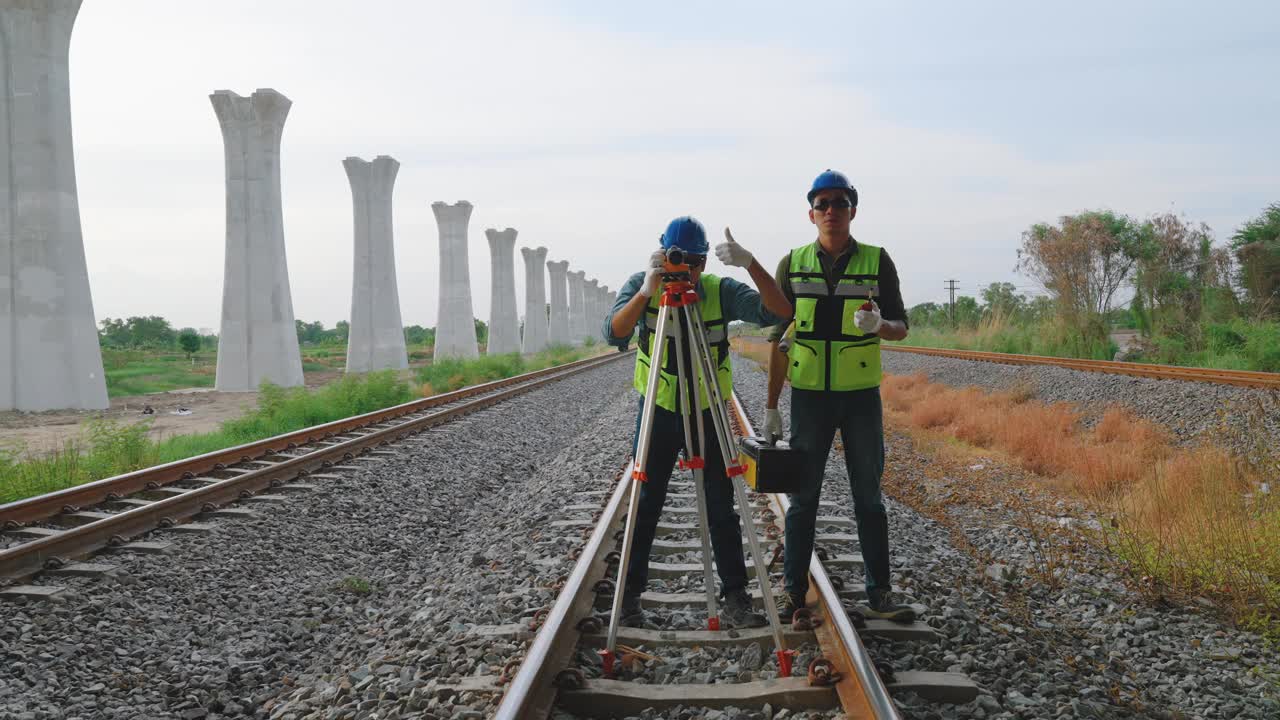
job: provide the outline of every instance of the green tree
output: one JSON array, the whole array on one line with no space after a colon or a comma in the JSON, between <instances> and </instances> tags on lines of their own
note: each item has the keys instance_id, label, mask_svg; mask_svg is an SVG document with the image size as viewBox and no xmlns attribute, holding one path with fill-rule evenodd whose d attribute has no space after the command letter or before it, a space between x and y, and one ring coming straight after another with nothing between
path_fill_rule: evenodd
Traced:
<instances>
[{"instance_id":1,"label":"green tree","mask_svg":"<svg viewBox=\"0 0 1280 720\"><path fill-rule=\"evenodd\" d=\"M189 359L201 348L201 338L195 330L190 328L186 328L179 333L178 338L179 347L186 353Z\"/></svg>"},{"instance_id":2,"label":"green tree","mask_svg":"<svg viewBox=\"0 0 1280 720\"><path fill-rule=\"evenodd\" d=\"M313 344L320 343L324 338L325 331L322 323L318 321L309 323L302 320L295 320L298 339L299 343Z\"/></svg>"},{"instance_id":3,"label":"green tree","mask_svg":"<svg viewBox=\"0 0 1280 720\"><path fill-rule=\"evenodd\" d=\"M991 283L981 291L984 314L1016 321L1023 313L1026 302L1025 296L1017 293L1015 284L1006 282Z\"/></svg>"},{"instance_id":4,"label":"green tree","mask_svg":"<svg viewBox=\"0 0 1280 720\"><path fill-rule=\"evenodd\" d=\"M105 318L100 324L100 341L105 346L124 349L138 349L143 348L170 349L175 345L177 333L166 319L158 316L135 316L124 320Z\"/></svg>"},{"instance_id":5,"label":"green tree","mask_svg":"<svg viewBox=\"0 0 1280 720\"><path fill-rule=\"evenodd\" d=\"M1165 213L1149 220L1136 246L1135 295L1131 310L1140 328L1147 328L1150 334L1174 337L1187 347L1201 347L1200 328L1207 298L1211 297L1214 290L1225 290L1229 296L1230 255L1225 248L1214 248L1211 230L1204 224L1195 225L1172 213Z\"/></svg>"},{"instance_id":6,"label":"green tree","mask_svg":"<svg viewBox=\"0 0 1280 720\"><path fill-rule=\"evenodd\" d=\"M1233 234L1229 246L1239 264L1238 282L1245 291L1246 298L1254 314L1260 317L1280 317L1280 203L1274 203L1265 208L1261 215L1248 221Z\"/></svg>"},{"instance_id":7,"label":"green tree","mask_svg":"<svg viewBox=\"0 0 1280 720\"><path fill-rule=\"evenodd\" d=\"M950 307L951 321L956 327L973 328L977 327L982 315L981 309L976 299L970 296L958 296L952 309Z\"/></svg>"},{"instance_id":8,"label":"green tree","mask_svg":"<svg viewBox=\"0 0 1280 720\"><path fill-rule=\"evenodd\" d=\"M941 325L945 323L945 308L933 302L925 302L912 307L908 312L908 319L913 327L925 327Z\"/></svg>"},{"instance_id":9,"label":"green tree","mask_svg":"<svg viewBox=\"0 0 1280 720\"><path fill-rule=\"evenodd\" d=\"M407 345L434 345L434 328L428 328L418 325L413 325L404 327L405 340Z\"/></svg>"},{"instance_id":10,"label":"green tree","mask_svg":"<svg viewBox=\"0 0 1280 720\"><path fill-rule=\"evenodd\" d=\"M1036 224L1023 233L1018 255L1017 270L1037 279L1053 296L1057 316L1065 328L1075 339L1076 353L1083 353L1106 342L1106 328L1103 319L1111 308L1116 292L1131 277L1146 226L1126 216L1106 211L1087 211L1074 216L1061 216L1058 225Z\"/></svg>"}]
</instances>

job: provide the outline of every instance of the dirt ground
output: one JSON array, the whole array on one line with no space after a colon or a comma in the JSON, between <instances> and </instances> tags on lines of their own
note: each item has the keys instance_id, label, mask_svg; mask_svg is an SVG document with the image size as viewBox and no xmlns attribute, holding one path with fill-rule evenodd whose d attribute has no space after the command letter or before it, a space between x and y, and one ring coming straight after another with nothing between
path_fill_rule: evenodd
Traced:
<instances>
[{"instance_id":1,"label":"dirt ground","mask_svg":"<svg viewBox=\"0 0 1280 720\"><path fill-rule=\"evenodd\" d=\"M28 453L42 453L57 449L80 436L82 425L91 419L101 417L123 422L139 422L150 418L154 421L148 434L154 439L216 430L222 421L238 417L257 405L257 392L229 393L203 388L112 398L109 410L87 411L65 410L34 413L0 412L0 447ZM305 373L307 387L316 387L342 376L340 371ZM191 410L190 414L182 415L172 414L180 408ZM149 404L155 414L145 415L141 412Z\"/></svg>"}]
</instances>

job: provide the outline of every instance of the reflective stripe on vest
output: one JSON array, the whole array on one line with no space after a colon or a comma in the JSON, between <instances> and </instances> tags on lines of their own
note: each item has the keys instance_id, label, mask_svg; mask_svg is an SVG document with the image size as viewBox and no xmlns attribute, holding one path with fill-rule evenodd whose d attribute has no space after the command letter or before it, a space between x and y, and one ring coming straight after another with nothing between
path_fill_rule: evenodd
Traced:
<instances>
[{"instance_id":1,"label":"reflective stripe on vest","mask_svg":"<svg viewBox=\"0 0 1280 720\"><path fill-rule=\"evenodd\" d=\"M700 308L708 342L717 365L717 376L722 396L728 398L732 385L727 328L723 315L721 300L721 279L715 275L703 274L698 281L702 291ZM645 313L640 322L640 331L633 385L642 396L646 392L659 306L660 295L651 296ZM663 346L663 365L660 375L656 401L658 406L673 412L679 412L676 390L677 360L671 349L675 329L669 321ZM710 400L705 392L700 392L700 404L703 409L710 408Z\"/></svg>"},{"instance_id":2,"label":"reflective stripe on vest","mask_svg":"<svg viewBox=\"0 0 1280 720\"><path fill-rule=\"evenodd\" d=\"M880 340L878 336L865 334L854 324L854 314L868 298L879 298L879 247L857 243L857 250L832 289L820 271L817 242L791 251L787 281L795 297L795 337L789 352L788 376L792 386L798 389L848 391L877 387L881 382Z\"/></svg>"}]
</instances>

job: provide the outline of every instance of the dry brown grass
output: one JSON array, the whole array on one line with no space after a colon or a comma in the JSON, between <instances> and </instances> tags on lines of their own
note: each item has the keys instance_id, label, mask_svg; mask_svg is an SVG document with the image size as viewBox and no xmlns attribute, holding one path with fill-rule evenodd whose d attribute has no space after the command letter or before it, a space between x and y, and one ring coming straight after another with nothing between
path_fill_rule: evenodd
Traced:
<instances>
[{"instance_id":1,"label":"dry brown grass","mask_svg":"<svg viewBox=\"0 0 1280 720\"><path fill-rule=\"evenodd\" d=\"M1030 398L1026 390L992 393L973 388L956 389L930 383L921 375L886 377L882 389L887 412L914 427L937 430L976 447L1000 449L1032 473L1061 481L1064 487L1092 500L1104 500L1139 480L1153 465L1171 452L1169 435L1159 427L1117 407L1107 411L1091 432L1083 427L1083 415L1070 405L1041 403Z\"/></svg>"},{"instance_id":2,"label":"dry brown grass","mask_svg":"<svg viewBox=\"0 0 1280 720\"><path fill-rule=\"evenodd\" d=\"M957 389L928 382L923 375L885 377L882 390L888 424L955 440L1002 457L1041 478L1044 488L1084 502L1104 517L1113 518L1112 527L1100 538L1129 566L1147 589L1164 596L1207 595L1221 602L1239 618L1280 618L1280 502L1275 493L1260 492L1268 464L1243 461L1220 448L1177 448L1166 430L1121 408L1108 409L1092 428L1085 426L1083 414L1071 405L1039 403L1025 388L994 394L973 388Z\"/></svg>"},{"instance_id":3,"label":"dry brown grass","mask_svg":"<svg viewBox=\"0 0 1280 720\"><path fill-rule=\"evenodd\" d=\"M746 337L742 336L736 336L730 339L730 344L733 351L756 362L762 370L767 371L769 358L771 350L771 344L755 336Z\"/></svg>"}]
</instances>

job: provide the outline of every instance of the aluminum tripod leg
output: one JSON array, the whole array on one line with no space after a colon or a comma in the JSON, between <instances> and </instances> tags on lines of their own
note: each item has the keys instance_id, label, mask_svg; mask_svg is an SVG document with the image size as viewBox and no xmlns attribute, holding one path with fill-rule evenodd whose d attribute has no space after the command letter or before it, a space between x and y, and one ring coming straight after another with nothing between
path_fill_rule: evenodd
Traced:
<instances>
[{"instance_id":1,"label":"aluminum tripod leg","mask_svg":"<svg viewBox=\"0 0 1280 720\"><path fill-rule=\"evenodd\" d=\"M651 355L651 364L642 410L631 482L631 491L615 589L604 657L606 665L610 665L615 648L627 573L631 559L631 549L637 517L641 483L648 480L644 470L650 447L650 441L656 404L655 400L659 378L659 371L664 360L665 332L668 317L667 313L660 312L657 320L655 348ZM644 563L648 558L641 558Z\"/></svg>"},{"instance_id":2,"label":"aluminum tripod leg","mask_svg":"<svg viewBox=\"0 0 1280 720\"><path fill-rule=\"evenodd\" d=\"M685 305L684 309L688 326L697 329L692 333L695 346L691 354L700 364L702 378L708 381L702 384L709 397L713 423L722 455L728 481L732 484L739 506L744 527L766 611L779 655L780 666L784 666L784 660L787 649L766 565L763 559L751 513L752 509L744 487L736 475L729 475L729 469L736 465L737 454L724 397L719 387L716 363L712 360L711 349L705 334L700 308L696 305ZM785 666L789 668L789 657L785 662Z\"/></svg>"},{"instance_id":3,"label":"aluminum tripod leg","mask_svg":"<svg viewBox=\"0 0 1280 720\"><path fill-rule=\"evenodd\" d=\"M676 354L679 385L680 402L688 466L692 469L699 525L709 630L719 630L719 618L715 577L712 564L705 486L705 442L704 425L700 408L700 386L698 382L697 363L690 367L686 365L685 351L687 346L692 350L693 341L686 342L683 325L673 316L674 350ZM695 446L692 442L691 418L696 418L698 444ZM675 308L668 307L666 311L674 316Z\"/></svg>"}]
</instances>

